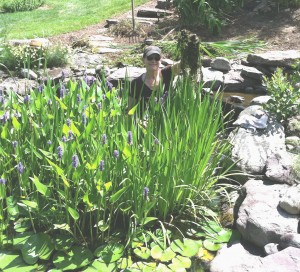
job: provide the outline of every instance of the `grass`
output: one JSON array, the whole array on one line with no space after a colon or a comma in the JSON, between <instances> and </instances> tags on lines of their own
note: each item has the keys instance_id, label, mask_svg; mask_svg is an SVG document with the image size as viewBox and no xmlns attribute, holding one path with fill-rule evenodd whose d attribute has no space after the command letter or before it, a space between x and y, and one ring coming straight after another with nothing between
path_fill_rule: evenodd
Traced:
<instances>
[{"instance_id":1,"label":"grass","mask_svg":"<svg viewBox=\"0 0 300 272\"><path fill-rule=\"evenodd\" d=\"M83 1L79 0L47 0L45 5L36 10L24 12L8 13L0 13L0 20L1 24L0 28L4 26L6 34L8 39L18 39L40 37L46 37L79 30L90 25L99 23L115 15L131 9L131 1L127 0L87 0ZM135 6L148 2L147 0L135 0Z\"/></svg>"}]
</instances>

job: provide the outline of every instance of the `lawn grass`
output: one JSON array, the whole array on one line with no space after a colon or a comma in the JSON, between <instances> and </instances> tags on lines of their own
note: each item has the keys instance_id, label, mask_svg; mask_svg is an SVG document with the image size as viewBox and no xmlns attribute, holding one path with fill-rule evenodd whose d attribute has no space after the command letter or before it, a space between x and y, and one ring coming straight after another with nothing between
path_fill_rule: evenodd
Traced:
<instances>
[{"instance_id":1,"label":"lawn grass","mask_svg":"<svg viewBox=\"0 0 300 272\"><path fill-rule=\"evenodd\" d=\"M4 28L5 34L7 39L18 39L40 37L46 37L60 34L78 30L90 25L96 24L102 22L111 17L131 9L131 0L50 0L46 0L45 5L36 10L24 12L8 13L0 13L0 28ZM148 2L150 0L135 0L135 6Z\"/></svg>"}]
</instances>

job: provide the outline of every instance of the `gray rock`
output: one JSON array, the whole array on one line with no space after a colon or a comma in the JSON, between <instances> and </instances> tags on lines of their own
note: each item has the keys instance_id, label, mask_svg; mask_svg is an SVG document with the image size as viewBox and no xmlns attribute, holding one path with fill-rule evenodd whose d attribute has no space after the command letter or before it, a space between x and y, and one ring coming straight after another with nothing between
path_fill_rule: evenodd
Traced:
<instances>
[{"instance_id":1,"label":"gray rock","mask_svg":"<svg viewBox=\"0 0 300 272\"><path fill-rule=\"evenodd\" d=\"M291 145L295 147L300 146L300 138L297 136L290 136L285 138L287 139L285 140L286 144Z\"/></svg>"},{"instance_id":2,"label":"gray rock","mask_svg":"<svg viewBox=\"0 0 300 272\"><path fill-rule=\"evenodd\" d=\"M241 190L241 198L245 197L241 205L238 210L236 225L243 238L257 246L262 247L270 243L275 243L279 244L282 235L289 233L297 233L299 216L287 214L284 210L278 208L280 197L289 187L287 184L273 184L269 182L261 180L249 180L243 186Z\"/></svg>"},{"instance_id":3,"label":"gray rock","mask_svg":"<svg viewBox=\"0 0 300 272\"><path fill-rule=\"evenodd\" d=\"M274 153L269 156L266 161L266 172L265 174L267 178L276 183L285 183L291 185L295 183L295 178L293 174L293 169L294 159L292 155L284 151L281 152L275 153Z\"/></svg>"},{"instance_id":4,"label":"gray rock","mask_svg":"<svg viewBox=\"0 0 300 272\"><path fill-rule=\"evenodd\" d=\"M213 68L213 69L222 71L227 72L230 70L231 70L231 66L229 60L226 58L222 57L218 57L214 59L213 59L211 63L211 68Z\"/></svg>"},{"instance_id":5,"label":"gray rock","mask_svg":"<svg viewBox=\"0 0 300 272\"><path fill-rule=\"evenodd\" d=\"M25 95L27 93L32 89L37 87L37 82L33 80L26 79L12 78L7 78L0 83L0 89L4 92L8 93L11 92L15 92L21 95Z\"/></svg>"},{"instance_id":6,"label":"gray rock","mask_svg":"<svg viewBox=\"0 0 300 272\"><path fill-rule=\"evenodd\" d=\"M250 102L251 105L262 105L267 104L267 103L271 98L271 96L266 95L264 96L260 96L253 98Z\"/></svg>"},{"instance_id":7,"label":"gray rock","mask_svg":"<svg viewBox=\"0 0 300 272\"><path fill-rule=\"evenodd\" d=\"M296 63L300 58L300 50L289 50L285 51L271 51L259 54L249 54L247 58L247 60L250 64L268 66L273 66L278 67L276 66L285 67L290 67Z\"/></svg>"},{"instance_id":8,"label":"gray rock","mask_svg":"<svg viewBox=\"0 0 300 272\"><path fill-rule=\"evenodd\" d=\"M110 81L119 81L119 80L123 81L126 79L131 80L139 76L146 71L145 68L129 67L125 67L117 70L111 74L110 75L108 79Z\"/></svg>"},{"instance_id":9,"label":"gray rock","mask_svg":"<svg viewBox=\"0 0 300 272\"><path fill-rule=\"evenodd\" d=\"M244 76L256 79L261 81L263 78L263 73L254 67L243 66L242 68L241 75Z\"/></svg>"},{"instance_id":10,"label":"gray rock","mask_svg":"<svg viewBox=\"0 0 300 272\"><path fill-rule=\"evenodd\" d=\"M278 246L279 245L274 243L270 243L264 246L264 252L267 254L265 255L269 255L279 252Z\"/></svg>"},{"instance_id":11,"label":"gray rock","mask_svg":"<svg viewBox=\"0 0 300 272\"><path fill-rule=\"evenodd\" d=\"M296 215L300 215L300 187L298 186L294 186L287 189L279 203L279 206L288 213L291 214Z\"/></svg>"},{"instance_id":12,"label":"gray rock","mask_svg":"<svg viewBox=\"0 0 300 272\"><path fill-rule=\"evenodd\" d=\"M288 234L285 234L281 237L279 245L282 248L286 248L291 247L300 248L300 234L296 233L292 233Z\"/></svg>"},{"instance_id":13,"label":"gray rock","mask_svg":"<svg viewBox=\"0 0 300 272\"><path fill-rule=\"evenodd\" d=\"M287 130L287 132L286 132L288 136L296 136L300 137L300 115L298 115L288 119Z\"/></svg>"},{"instance_id":14,"label":"gray rock","mask_svg":"<svg viewBox=\"0 0 300 272\"><path fill-rule=\"evenodd\" d=\"M282 125L275 120L271 118L269 118L267 126L264 130L254 133L249 130L245 128L240 127L231 132L229 136L232 146L231 156L233 160L237 162L237 166L244 172L251 174L262 174L265 167L267 158L271 156L271 154L286 150L285 142L284 137L284 129ZM254 105L250 106L241 112L238 119L243 117L245 115L254 115L258 110L262 111L262 107Z\"/></svg>"},{"instance_id":15,"label":"gray rock","mask_svg":"<svg viewBox=\"0 0 300 272\"><path fill-rule=\"evenodd\" d=\"M95 51L95 52L100 54L115 53L119 53L123 51L124 50L116 48L104 47L98 47L100 48L96 48Z\"/></svg>"},{"instance_id":16,"label":"gray rock","mask_svg":"<svg viewBox=\"0 0 300 272\"><path fill-rule=\"evenodd\" d=\"M33 71L30 69L28 69L22 68L20 71L21 76L24 78L30 79L32 80L36 80L38 79L38 75Z\"/></svg>"},{"instance_id":17,"label":"gray rock","mask_svg":"<svg viewBox=\"0 0 300 272\"><path fill-rule=\"evenodd\" d=\"M201 69L203 77L204 85L205 88L213 88L211 89L216 90L223 85L223 73L221 72L208 67L202 67Z\"/></svg>"},{"instance_id":18,"label":"gray rock","mask_svg":"<svg viewBox=\"0 0 300 272\"><path fill-rule=\"evenodd\" d=\"M103 58L103 56L99 54L96 54L81 52L76 53L72 55L71 60L70 60L73 66L77 66L79 68L84 69L93 67L97 67L99 65L103 63L104 56Z\"/></svg>"},{"instance_id":19,"label":"gray rock","mask_svg":"<svg viewBox=\"0 0 300 272\"><path fill-rule=\"evenodd\" d=\"M137 17L141 17L158 18L162 18L170 15L174 13L173 12L162 9L152 8L142 8L144 9L139 9L137 13Z\"/></svg>"},{"instance_id":20,"label":"gray rock","mask_svg":"<svg viewBox=\"0 0 300 272\"><path fill-rule=\"evenodd\" d=\"M156 4L155 8L160 9L170 9L173 3L173 1L172 0L168 1L170 0L158 0L157 2L157 6Z\"/></svg>"}]
</instances>

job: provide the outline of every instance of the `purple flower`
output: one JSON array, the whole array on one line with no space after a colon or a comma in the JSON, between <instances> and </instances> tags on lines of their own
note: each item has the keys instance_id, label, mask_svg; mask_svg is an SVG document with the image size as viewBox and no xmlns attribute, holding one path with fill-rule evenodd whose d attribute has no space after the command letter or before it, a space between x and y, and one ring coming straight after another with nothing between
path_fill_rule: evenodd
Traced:
<instances>
[{"instance_id":1,"label":"purple flower","mask_svg":"<svg viewBox=\"0 0 300 272\"><path fill-rule=\"evenodd\" d=\"M85 126L87 123L87 117L85 111L82 115L82 122Z\"/></svg>"},{"instance_id":2,"label":"purple flower","mask_svg":"<svg viewBox=\"0 0 300 272\"><path fill-rule=\"evenodd\" d=\"M1 116L0 120L2 123L6 123L9 119L10 116L9 111L6 111L3 116Z\"/></svg>"},{"instance_id":3,"label":"purple flower","mask_svg":"<svg viewBox=\"0 0 300 272\"><path fill-rule=\"evenodd\" d=\"M116 159L119 157L119 151L118 150L114 150L113 155Z\"/></svg>"},{"instance_id":4,"label":"purple flower","mask_svg":"<svg viewBox=\"0 0 300 272\"><path fill-rule=\"evenodd\" d=\"M148 187L144 187L143 194L145 200L148 200L149 190L149 188Z\"/></svg>"},{"instance_id":5,"label":"purple flower","mask_svg":"<svg viewBox=\"0 0 300 272\"><path fill-rule=\"evenodd\" d=\"M67 140L66 136L63 136L62 138L62 142L66 142Z\"/></svg>"},{"instance_id":6,"label":"purple flower","mask_svg":"<svg viewBox=\"0 0 300 272\"><path fill-rule=\"evenodd\" d=\"M49 145L53 144L52 143L51 140L48 140L47 143Z\"/></svg>"},{"instance_id":7,"label":"purple flower","mask_svg":"<svg viewBox=\"0 0 300 272\"><path fill-rule=\"evenodd\" d=\"M102 142L104 146L107 142L107 138L106 134L103 134L102 137Z\"/></svg>"},{"instance_id":8,"label":"purple flower","mask_svg":"<svg viewBox=\"0 0 300 272\"><path fill-rule=\"evenodd\" d=\"M79 164L79 160L77 155L73 155L72 158L72 166L75 168L77 168Z\"/></svg>"},{"instance_id":9,"label":"purple flower","mask_svg":"<svg viewBox=\"0 0 300 272\"><path fill-rule=\"evenodd\" d=\"M4 104L5 99L4 98L1 94L0 96L0 104Z\"/></svg>"},{"instance_id":10,"label":"purple flower","mask_svg":"<svg viewBox=\"0 0 300 272\"><path fill-rule=\"evenodd\" d=\"M71 129L68 133L68 139L71 140L74 138L74 135Z\"/></svg>"},{"instance_id":11,"label":"purple flower","mask_svg":"<svg viewBox=\"0 0 300 272\"><path fill-rule=\"evenodd\" d=\"M97 106L100 111L102 108L102 103L100 101Z\"/></svg>"},{"instance_id":12,"label":"purple flower","mask_svg":"<svg viewBox=\"0 0 300 272\"><path fill-rule=\"evenodd\" d=\"M81 98L80 94L77 94L77 102L79 103L81 100Z\"/></svg>"},{"instance_id":13,"label":"purple flower","mask_svg":"<svg viewBox=\"0 0 300 272\"><path fill-rule=\"evenodd\" d=\"M128 131L128 135L127 140L128 140L128 144L131 145L133 144L133 140L132 131Z\"/></svg>"},{"instance_id":14,"label":"purple flower","mask_svg":"<svg viewBox=\"0 0 300 272\"><path fill-rule=\"evenodd\" d=\"M64 84L62 84L59 88L60 98L63 98L67 93L66 89Z\"/></svg>"},{"instance_id":15,"label":"purple flower","mask_svg":"<svg viewBox=\"0 0 300 272\"><path fill-rule=\"evenodd\" d=\"M24 167L22 163L20 161L17 166L18 172L21 174L23 174L24 170Z\"/></svg>"},{"instance_id":16,"label":"purple flower","mask_svg":"<svg viewBox=\"0 0 300 272\"><path fill-rule=\"evenodd\" d=\"M44 88L43 84L42 86L41 84L38 88L38 92L41 93L42 93L42 92Z\"/></svg>"},{"instance_id":17,"label":"purple flower","mask_svg":"<svg viewBox=\"0 0 300 272\"><path fill-rule=\"evenodd\" d=\"M104 93L102 96L103 101L104 100L106 99L106 95Z\"/></svg>"},{"instance_id":18,"label":"purple flower","mask_svg":"<svg viewBox=\"0 0 300 272\"><path fill-rule=\"evenodd\" d=\"M106 84L107 87L109 91L111 91L113 87L113 84L111 82L107 81Z\"/></svg>"},{"instance_id":19,"label":"purple flower","mask_svg":"<svg viewBox=\"0 0 300 272\"><path fill-rule=\"evenodd\" d=\"M70 127L71 125L71 120L68 118L66 121L67 126Z\"/></svg>"},{"instance_id":20,"label":"purple flower","mask_svg":"<svg viewBox=\"0 0 300 272\"><path fill-rule=\"evenodd\" d=\"M0 184L1 184L5 185L6 183L6 179L2 178L0 178Z\"/></svg>"},{"instance_id":21,"label":"purple flower","mask_svg":"<svg viewBox=\"0 0 300 272\"><path fill-rule=\"evenodd\" d=\"M66 77L66 75L64 71L62 71L61 76L62 81L64 81Z\"/></svg>"},{"instance_id":22,"label":"purple flower","mask_svg":"<svg viewBox=\"0 0 300 272\"><path fill-rule=\"evenodd\" d=\"M99 164L99 170L102 171L104 170L104 160L101 160Z\"/></svg>"},{"instance_id":23,"label":"purple flower","mask_svg":"<svg viewBox=\"0 0 300 272\"><path fill-rule=\"evenodd\" d=\"M63 154L63 150L61 146L58 146L57 150L58 158L60 161L62 158Z\"/></svg>"},{"instance_id":24,"label":"purple flower","mask_svg":"<svg viewBox=\"0 0 300 272\"><path fill-rule=\"evenodd\" d=\"M16 148L18 144L18 142L17 141L13 141L12 144L13 148Z\"/></svg>"},{"instance_id":25,"label":"purple flower","mask_svg":"<svg viewBox=\"0 0 300 272\"><path fill-rule=\"evenodd\" d=\"M154 144L157 145L159 144L159 140L155 137L154 138Z\"/></svg>"},{"instance_id":26,"label":"purple flower","mask_svg":"<svg viewBox=\"0 0 300 272\"><path fill-rule=\"evenodd\" d=\"M23 101L25 102L23 103L29 103L30 101L30 95L26 94L24 97Z\"/></svg>"}]
</instances>

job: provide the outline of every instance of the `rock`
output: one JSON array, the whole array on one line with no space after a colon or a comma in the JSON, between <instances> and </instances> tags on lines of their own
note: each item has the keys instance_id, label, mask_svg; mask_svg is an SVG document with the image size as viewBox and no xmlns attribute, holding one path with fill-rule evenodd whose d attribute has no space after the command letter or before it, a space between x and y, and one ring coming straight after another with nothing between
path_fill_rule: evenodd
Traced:
<instances>
[{"instance_id":1,"label":"rock","mask_svg":"<svg viewBox=\"0 0 300 272\"><path fill-rule=\"evenodd\" d=\"M253 180L253 179L246 182L241 189L240 196L243 200L241 205L238 210L236 226L244 239L259 247L263 247L270 243L275 243L279 244L281 238L284 234L291 233L297 233L299 216L287 214L284 210L277 208L281 199L281 195L290 187L285 184L273 184L269 182L261 180Z\"/></svg>"},{"instance_id":2,"label":"rock","mask_svg":"<svg viewBox=\"0 0 300 272\"><path fill-rule=\"evenodd\" d=\"M248 63L252 65L274 66L277 67L277 66L282 67L292 67L300 58L300 50L289 50L285 51L271 51L259 54L249 54L247 58Z\"/></svg>"},{"instance_id":3,"label":"rock","mask_svg":"<svg viewBox=\"0 0 300 272\"><path fill-rule=\"evenodd\" d=\"M244 97L235 95L231 95L231 97L230 95L227 101L231 103L244 103L242 102L246 99Z\"/></svg>"},{"instance_id":4,"label":"rock","mask_svg":"<svg viewBox=\"0 0 300 272\"><path fill-rule=\"evenodd\" d=\"M279 203L279 206L288 213L291 214L296 215L300 215L300 187L298 186L294 186L287 189Z\"/></svg>"},{"instance_id":5,"label":"rock","mask_svg":"<svg viewBox=\"0 0 300 272\"><path fill-rule=\"evenodd\" d=\"M37 87L37 82L33 80L26 79L12 78L7 78L0 83L0 90L1 90L6 93L12 92L12 91L17 93L21 95L25 95L27 93L32 89Z\"/></svg>"},{"instance_id":6,"label":"rock","mask_svg":"<svg viewBox=\"0 0 300 272\"><path fill-rule=\"evenodd\" d=\"M211 68L213 68L213 69L222 71L227 72L230 70L231 70L231 66L229 60L223 57L218 57L214 59L213 59L211 63Z\"/></svg>"},{"instance_id":7,"label":"rock","mask_svg":"<svg viewBox=\"0 0 300 272\"><path fill-rule=\"evenodd\" d=\"M135 78L139 76L147 70L145 68L129 67L125 67L123 68L118 69L114 72L108 77L108 81L109 81L115 85L117 85L119 81L120 81L124 82L125 80L126 79L130 81Z\"/></svg>"},{"instance_id":8,"label":"rock","mask_svg":"<svg viewBox=\"0 0 300 272\"><path fill-rule=\"evenodd\" d=\"M160 9L170 9L173 3L173 1L171 0L172 1L168 0L158 0L157 2L157 6L156 4L155 8Z\"/></svg>"},{"instance_id":9,"label":"rock","mask_svg":"<svg viewBox=\"0 0 300 272\"><path fill-rule=\"evenodd\" d=\"M287 130L287 136L295 136L300 137L300 115L299 115L292 117L288 119Z\"/></svg>"},{"instance_id":10,"label":"rock","mask_svg":"<svg viewBox=\"0 0 300 272\"><path fill-rule=\"evenodd\" d=\"M263 73L254 67L243 66L241 73L242 76L250 77L251 78L262 81L263 77Z\"/></svg>"},{"instance_id":11,"label":"rock","mask_svg":"<svg viewBox=\"0 0 300 272\"><path fill-rule=\"evenodd\" d=\"M139 9L137 13L137 17L141 17L158 18L162 18L170 15L174 13L173 12L162 9L150 8L146 8L142 9Z\"/></svg>"},{"instance_id":12,"label":"rock","mask_svg":"<svg viewBox=\"0 0 300 272\"><path fill-rule=\"evenodd\" d=\"M270 243L264 246L264 252L267 254L265 255L269 255L279 252L278 246L279 245L274 243Z\"/></svg>"},{"instance_id":13,"label":"rock","mask_svg":"<svg viewBox=\"0 0 300 272\"><path fill-rule=\"evenodd\" d=\"M300 138L297 136L288 136L290 137L286 137L285 141L286 145L289 145L293 148L291 148L292 150L295 149L300 146Z\"/></svg>"},{"instance_id":14,"label":"rock","mask_svg":"<svg viewBox=\"0 0 300 272\"><path fill-rule=\"evenodd\" d=\"M30 79L33 80L37 80L38 78L37 74L35 72L30 69L28 69L22 68L20 71L21 76L24 78Z\"/></svg>"},{"instance_id":15,"label":"rock","mask_svg":"<svg viewBox=\"0 0 300 272\"><path fill-rule=\"evenodd\" d=\"M296 182L295 178L293 174L293 170L294 160L292 156L288 153L283 151L283 152L274 153L269 156L266 161L266 172L265 174L267 178L276 183L285 183L291 185L295 183Z\"/></svg>"},{"instance_id":16,"label":"rock","mask_svg":"<svg viewBox=\"0 0 300 272\"><path fill-rule=\"evenodd\" d=\"M81 69L80 70L94 67L98 67L97 66L102 64L104 58L103 56L99 54L95 54L82 52L79 52L72 55L71 62L73 66L77 66L77 69Z\"/></svg>"},{"instance_id":17,"label":"rock","mask_svg":"<svg viewBox=\"0 0 300 272\"><path fill-rule=\"evenodd\" d=\"M271 96L266 95L264 96L259 96L254 98L250 101L250 105L264 105L268 103L268 102L271 98Z\"/></svg>"},{"instance_id":18,"label":"rock","mask_svg":"<svg viewBox=\"0 0 300 272\"><path fill-rule=\"evenodd\" d=\"M219 71L215 70L211 68L205 67L203 67L201 68L203 77L204 85L203 87L206 88L213 88L211 89L216 90L223 85L223 73Z\"/></svg>"},{"instance_id":19,"label":"rock","mask_svg":"<svg viewBox=\"0 0 300 272\"><path fill-rule=\"evenodd\" d=\"M112 53L119 53L123 51L122 49L113 48L105 47L99 47L101 48L96 48L95 51L95 53L103 54Z\"/></svg>"},{"instance_id":20,"label":"rock","mask_svg":"<svg viewBox=\"0 0 300 272\"><path fill-rule=\"evenodd\" d=\"M237 165L243 172L251 174L262 174L265 167L267 158L271 156L271 154L277 153L286 150L285 144L284 129L282 125L272 118L268 119L267 127L263 130L256 133L252 133L246 129L241 127L236 129L230 133L229 138L231 142L232 146L231 156L233 160L237 162ZM240 113L239 118L243 118L244 115L254 115L258 110L262 111L262 107L254 105L248 107Z\"/></svg>"},{"instance_id":21,"label":"rock","mask_svg":"<svg viewBox=\"0 0 300 272\"><path fill-rule=\"evenodd\" d=\"M106 23L105 27L110 27L111 25L115 25L119 23L121 21L117 19L107 19L106 21L107 25Z\"/></svg>"}]
</instances>

